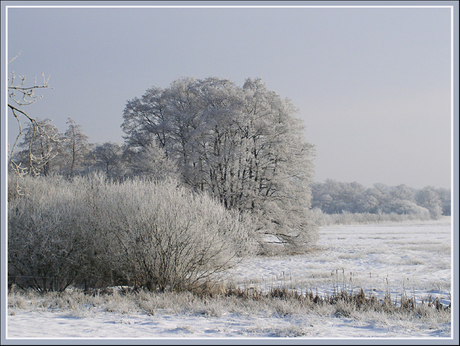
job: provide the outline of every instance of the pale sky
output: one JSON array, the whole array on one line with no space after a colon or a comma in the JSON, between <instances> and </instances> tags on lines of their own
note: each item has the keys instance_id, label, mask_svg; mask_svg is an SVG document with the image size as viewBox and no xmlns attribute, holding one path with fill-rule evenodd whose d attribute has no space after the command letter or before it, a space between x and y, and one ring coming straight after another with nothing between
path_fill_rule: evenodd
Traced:
<instances>
[{"instance_id":1,"label":"pale sky","mask_svg":"<svg viewBox=\"0 0 460 346\"><path fill-rule=\"evenodd\" d=\"M241 87L247 77L261 77L269 89L292 100L299 109L298 117L304 120L306 126L305 139L316 146L315 181L322 182L328 178L344 182L355 181L368 187L378 182L393 186L403 184L416 188L428 186L451 188L451 9L446 7L428 8L364 8L360 7L346 8L265 8L258 2L259 8L8 8L7 61L21 51L21 55L7 67L18 75L26 75L29 82L45 73L53 90L44 90L42 100L26 109L31 116L51 119L60 132L65 132L67 118L71 117L82 127L90 142L123 142L121 126L123 110L128 100L142 96L150 86L166 87L174 80L182 76L205 78L212 76L229 79ZM10 116L10 142L16 124ZM295 5L309 5L296 1Z\"/></svg>"}]
</instances>

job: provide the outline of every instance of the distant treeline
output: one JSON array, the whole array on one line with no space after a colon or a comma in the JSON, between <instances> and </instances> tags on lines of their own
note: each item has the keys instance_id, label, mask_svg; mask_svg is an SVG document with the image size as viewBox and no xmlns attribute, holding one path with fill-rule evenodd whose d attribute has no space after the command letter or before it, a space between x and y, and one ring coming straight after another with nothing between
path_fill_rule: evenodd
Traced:
<instances>
[{"instance_id":1,"label":"distant treeline","mask_svg":"<svg viewBox=\"0 0 460 346\"><path fill-rule=\"evenodd\" d=\"M328 178L324 183L316 182L312 183L312 208L317 208L326 214L358 213L383 214L413 215L426 216L437 219L443 215L447 216L451 215L451 190L443 188L436 188L429 186L422 189L417 189L409 187L403 184L396 186L388 186L380 183L374 184L373 188L367 188L356 182L339 182Z\"/></svg>"}]
</instances>

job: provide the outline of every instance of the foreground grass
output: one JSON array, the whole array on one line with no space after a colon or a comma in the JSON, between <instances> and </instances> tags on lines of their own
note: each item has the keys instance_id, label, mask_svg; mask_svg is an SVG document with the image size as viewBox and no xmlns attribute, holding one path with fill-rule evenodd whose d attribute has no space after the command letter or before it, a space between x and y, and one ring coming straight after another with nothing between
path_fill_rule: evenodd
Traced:
<instances>
[{"instance_id":1,"label":"foreground grass","mask_svg":"<svg viewBox=\"0 0 460 346\"><path fill-rule=\"evenodd\" d=\"M383 324L393 323L424 323L434 329L451 321L451 306L444 306L437 301L429 299L419 304L412 298L408 298L403 295L398 301L393 301L387 296L382 301L373 296L366 296L363 290L351 296L345 290L333 296L322 297L309 292L302 294L282 288L273 289L263 294L256 289L224 288L208 288L193 292L174 292L156 293L144 290L115 289L103 291L95 290L90 293L77 290L58 292L39 293L31 290L26 291L14 289L9 292L8 299L9 314L14 315L17 309L29 311L46 310L67 311L70 317L83 318L93 316L99 312L113 312L123 314L141 314L154 315L161 314L206 316L210 318L234 314L243 316L274 317L286 317L304 315L314 315L327 317L348 318L359 321L372 321Z\"/></svg>"}]
</instances>

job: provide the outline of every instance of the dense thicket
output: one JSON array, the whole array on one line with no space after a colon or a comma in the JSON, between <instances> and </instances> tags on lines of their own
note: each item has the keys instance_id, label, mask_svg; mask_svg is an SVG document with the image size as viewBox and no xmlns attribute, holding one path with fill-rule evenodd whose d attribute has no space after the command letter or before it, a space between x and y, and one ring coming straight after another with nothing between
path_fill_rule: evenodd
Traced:
<instances>
[{"instance_id":1,"label":"dense thicket","mask_svg":"<svg viewBox=\"0 0 460 346\"><path fill-rule=\"evenodd\" d=\"M115 283L137 285L160 290L183 290L215 273L226 269L232 258L246 254L257 246L250 228L242 223L238 214L226 210L222 205L205 194L194 193L172 181L154 182L143 179L133 179L120 183L107 181L102 175L67 180L60 177L24 177L19 192L10 177L8 212L8 280L24 287L33 287L39 290L63 290L69 285L103 286Z\"/></svg>"},{"instance_id":2,"label":"dense thicket","mask_svg":"<svg viewBox=\"0 0 460 346\"><path fill-rule=\"evenodd\" d=\"M79 125L69 118L69 128L62 134L47 120L37 120L38 128L29 123L18 153L14 156L14 160L27 174L47 176L58 174L68 177L102 172L109 178L121 181L135 177L145 177L159 181L170 178L177 179L197 192L206 193L215 198L228 210L237 211L240 216L249 218L261 238L269 234L288 249L298 251L317 238L317 231L308 214L311 197L310 184L313 174L314 147L304 140L303 125L294 115L297 111L289 99L283 99L265 86L260 79L247 79L242 88L227 80L215 78L200 80L192 78L182 78L175 81L166 89L151 87L141 98L128 101L124 112L122 128L126 134L124 145L117 143L89 144Z\"/></svg>"},{"instance_id":3,"label":"dense thicket","mask_svg":"<svg viewBox=\"0 0 460 346\"><path fill-rule=\"evenodd\" d=\"M451 197L450 190L428 186L419 190L409 187L403 184L396 186L388 186L381 184L374 184L374 188L366 188L357 182L347 183L328 179L323 183L315 182L312 186L312 208L318 208L323 212L327 214L353 213L390 214L390 213L412 215L417 215L421 218L432 218L436 219L443 215L451 215Z\"/></svg>"}]
</instances>

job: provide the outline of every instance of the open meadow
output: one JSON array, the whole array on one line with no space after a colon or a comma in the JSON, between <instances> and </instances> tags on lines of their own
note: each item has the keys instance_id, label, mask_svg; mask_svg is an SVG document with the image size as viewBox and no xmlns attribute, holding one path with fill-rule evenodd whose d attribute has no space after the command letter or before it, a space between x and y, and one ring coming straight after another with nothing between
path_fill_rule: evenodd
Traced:
<instances>
[{"instance_id":1,"label":"open meadow","mask_svg":"<svg viewBox=\"0 0 460 346\"><path fill-rule=\"evenodd\" d=\"M107 338L120 339L177 338L184 341L188 338L263 338L267 337L312 338L451 338L451 221L449 216L436 221L415 221L404 223L329 226L320 228L320 239L308 254L289 256L245 258L233 268L220 275L225 287L239 291L239 295L194 296L190 293L167 293L155 294L148 292L86 295L78 291L40 295L32 292L10 292L8 300L7 338ZM389 296L392 309L385 310L361 307L338 300L333 304L308 302L291 296L269 297L268 293L278 290L297 292L299 296L319 296L324 300L344 293L348 296L356 295L362 290L367 298L375 297L381 303ZM413 304L411 309L401 309L402 305Z\"/></svg>"}]
</instances>

